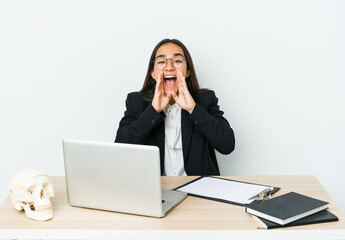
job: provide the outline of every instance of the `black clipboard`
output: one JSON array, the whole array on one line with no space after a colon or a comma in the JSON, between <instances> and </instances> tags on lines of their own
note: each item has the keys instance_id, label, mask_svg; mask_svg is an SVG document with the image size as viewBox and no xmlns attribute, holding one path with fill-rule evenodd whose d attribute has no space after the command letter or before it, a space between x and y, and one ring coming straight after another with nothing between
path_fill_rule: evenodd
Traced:
<instances>
[{"instance_id":1,"label":"black clipboard","mask_svg":"<svg viewBox=\"0 0 345 240\"><path fill-rule=\"evenodd\" d=\"M260 184L253 183L241 181L234 180L222 178L221 177L205 176L201 176L193 180L178 187L173 189L174 190L181 191L178 189L180 189L190 184L200 180L206 177L210 178L219 179L220 181L224 180L225 181L229 181L247 184L257 185L258 186L273 187L273 189L270 193L270 194L274 194L276 192L280 190L280 188L278 187L271 186ZM191 196L202 198L210 200L218 201L220 202L232 204L245 207L248 204L243 204L238 202L230 201L225 199L210 197L209 196L201 195L190 193L187 192L188 195ZM260 200L255 200L250 203L250 204L257 203L255 202L260 202Z\"/></svg>"}]
</instances>

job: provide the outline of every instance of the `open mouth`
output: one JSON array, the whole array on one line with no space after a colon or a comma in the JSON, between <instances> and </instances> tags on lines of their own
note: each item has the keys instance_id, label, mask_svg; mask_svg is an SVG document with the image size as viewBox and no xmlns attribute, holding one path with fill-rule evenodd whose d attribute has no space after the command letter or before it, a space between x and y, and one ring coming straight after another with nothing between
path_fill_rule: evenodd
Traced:
<instances>
[{"instance_id":1,"label":"open mouth","mask_svg":"<svg viewBox=\"0 0 345 240\"><path fill-rule=\"evenodd\" d=\"M171 88L175 86L177 78L175 77L177 76L171 75L168 75L164 76L164 83L166 87Z\"/></svg>"}]
</instances>

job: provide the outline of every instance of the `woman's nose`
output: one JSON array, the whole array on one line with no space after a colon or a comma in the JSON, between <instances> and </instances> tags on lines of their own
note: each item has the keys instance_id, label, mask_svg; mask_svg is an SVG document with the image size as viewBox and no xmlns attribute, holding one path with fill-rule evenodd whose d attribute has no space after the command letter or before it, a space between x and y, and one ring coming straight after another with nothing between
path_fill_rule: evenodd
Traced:
<instances>
[{"instance_id":1,"label":"woman's nose","mask_svg":"<svg viewBox=\"0 0 345 240\"><path fill-rule=\"evenodd\" d=\"M173 70L174 68L174 67L173 63L171 59L168 59L167 62L166 68L164 69L169 70Z\"/></svg>"}]
</instances>

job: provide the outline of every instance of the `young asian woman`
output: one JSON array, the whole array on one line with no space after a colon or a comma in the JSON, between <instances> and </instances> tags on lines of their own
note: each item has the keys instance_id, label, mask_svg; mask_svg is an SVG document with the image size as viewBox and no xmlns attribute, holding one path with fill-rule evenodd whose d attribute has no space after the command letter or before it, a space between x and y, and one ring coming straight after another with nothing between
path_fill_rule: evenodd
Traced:
<instances>
[{"instance_id":1,"label":"young asian woman","mask_svg":"<svg viewBox=\"0 0 345 240\"><path fill-rule=\"evenodd\" d=\"M183 43L175 39L164 39L157 44L153 51L150 59L147 74L142 89L138 92L128 93L126 101L126 110L118 128L115 142L150 145L158 146L160 150L161 168L161 175L172 176L199 175L220 175L215 150L223 154L229 154L234 150L235 144L234 133L219 107L217 98L214 91L200 88L197 79L192 59L188 50Z\"/></svg>"}]
</instances>

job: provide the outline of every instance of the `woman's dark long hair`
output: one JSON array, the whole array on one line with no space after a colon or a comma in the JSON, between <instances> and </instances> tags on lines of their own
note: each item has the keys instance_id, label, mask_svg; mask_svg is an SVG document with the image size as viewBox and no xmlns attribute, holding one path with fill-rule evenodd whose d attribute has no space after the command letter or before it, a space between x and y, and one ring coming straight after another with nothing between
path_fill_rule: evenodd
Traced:
<instances>
[{"instance_id":1,"label":"woman's dark long hair","mask_svg":"<svg viewBox=\"0 0 345 240\"><path fill-rule=\"evenodd\" d=\"M187 86L189 91L192 96L205 90L207 89L200 89L191 56L188 50L183 43L176 39L164 39L157 44L152 53L150 59L146 76L143 86L139 93L146 101L152 101L154 94L156 83L155 79L152 78L151 73L154 67L154 62L156 54L160 46L167 43L173 43L181 47L184 53L187 65L187 73L189 70L189 75L186 79Z\"/></svg>"}]
</instances>

